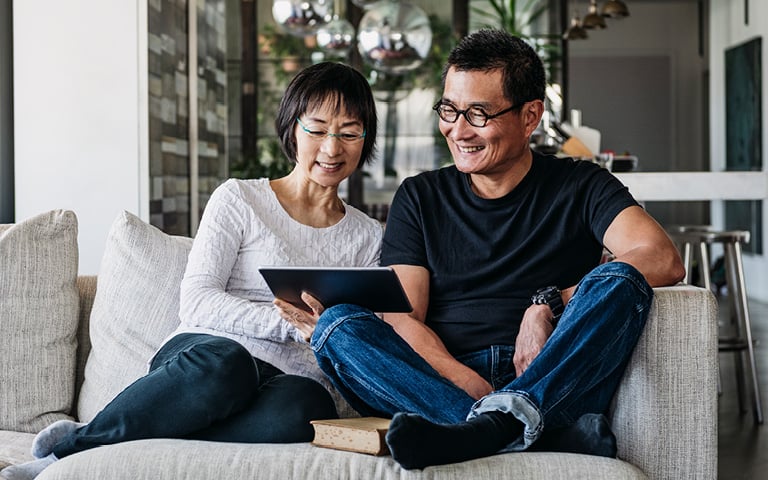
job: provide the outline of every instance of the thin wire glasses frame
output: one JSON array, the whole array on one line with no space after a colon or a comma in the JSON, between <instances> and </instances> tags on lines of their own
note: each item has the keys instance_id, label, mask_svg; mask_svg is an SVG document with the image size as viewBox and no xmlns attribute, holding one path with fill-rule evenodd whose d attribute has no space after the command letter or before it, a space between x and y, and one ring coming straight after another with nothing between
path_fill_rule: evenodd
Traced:
<instances>
[{"instance_id":1,"label":"thin wire glasses frame","mask_svg":"<svg viewBox=\"0 0 768 480\"><path fill-rule=\"evenodd\" d=\"M337 133L332 133L320 130L311 130L301 122L301 121L297 116L296 120L301 129L312 139L319 141L329 137L334 137L345 143L355 143L365 138L366 134L365 129L362 134L344 133L345 132Z\"/></svg>"},{"instance_id":2,"label":"thin wire glasses frame","mask_svg":"<svg viewBox=\"0 0 768 480\"><path fill-rule=\"evenodd\" d=\"M443 121L450 123L455 123L462 114L469 124L475 127L482 128L486 126L488 121L521 107L527 102L525 101L515 104L494 114L489 114L479 106L472 106L464 110L460 110L451 104L443 103L441 99L432 108Z\"/></svg>"}]
</instances>

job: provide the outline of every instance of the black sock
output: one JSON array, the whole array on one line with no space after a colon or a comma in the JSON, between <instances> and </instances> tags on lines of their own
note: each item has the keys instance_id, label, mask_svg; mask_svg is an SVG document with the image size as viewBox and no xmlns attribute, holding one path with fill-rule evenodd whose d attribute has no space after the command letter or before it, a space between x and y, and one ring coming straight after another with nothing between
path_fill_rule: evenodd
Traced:
<instances>
[{"instance_id":1,"label":"black sock","mask_svg":"<svg viewBox=\"0 0 768 480\"><path fill-rule=\"evenodd\" d=\"M530 450L535 451L551 451L584 454L616 458L617 454L617 443L607 418L601 414L584 414L572 425L564 428L547 431L534 443Z\"/></svg>"},{"instance_id":2,"label":"black sock","mask_svg":"<svg viewBox=\"0 0 768 480\"><path fill-rule=\"evenodd\" d=\"M386 437L386 441L395 460L406 469L423 468L432 465L452 463L493 455L522 434L525 426L511 414L495 411L481 414L463 423L445 425L432 423L416 414L399 413L394 416Z\"/></svg>"}]
</instances>

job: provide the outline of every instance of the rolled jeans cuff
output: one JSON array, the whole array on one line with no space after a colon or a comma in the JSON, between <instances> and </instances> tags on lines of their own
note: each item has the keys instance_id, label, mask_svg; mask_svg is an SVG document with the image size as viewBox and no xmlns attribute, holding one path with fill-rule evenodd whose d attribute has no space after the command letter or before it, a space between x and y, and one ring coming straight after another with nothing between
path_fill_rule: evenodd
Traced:
<instances>
[{"instance_id":1,"label":"rolled jeans cuff","mask_svg":"<svg viewBox=\"0 0 768 480\"><path fill-rule=\"evenodd\" d=\"M480 414L494 411L513 414L518 420L524 424L524 434L506 446L500 453L520 451L528 449L540 436L544 427L542 419L543 417L537 406L530 400L525 392L519 391L496 391L485 396L476 402L472 407L467 417L468 420Z\"/></svg>"}]
</instances>

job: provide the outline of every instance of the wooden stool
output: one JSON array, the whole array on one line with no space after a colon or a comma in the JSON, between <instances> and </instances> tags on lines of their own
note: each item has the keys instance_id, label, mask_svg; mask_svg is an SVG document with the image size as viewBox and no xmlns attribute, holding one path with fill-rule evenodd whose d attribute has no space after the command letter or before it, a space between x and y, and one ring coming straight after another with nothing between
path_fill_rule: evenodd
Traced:
<instances>
[{"instance_id":1,"label":"wooden stool","mask_svg":"<svg viewBox=\"0 0 768 480\"><path fill-rule=\"evenodd\" d=\"M725 231L717 231L708 226L680 226L670 229L670 236L680 247L686 269L686 276L683 282L690 283L693 266L694 249L698 252L701 277L703 286L711 291L710 268L710 246L715 243L723 244L727 286L731 305L732 319L736 331L734 337L719 337L719 351L724 352L734 352L739 354L736 364L737 376L737 392L741 409L745 412L744 402L745 380L746 376L743 353L747 351L748 365L752 382L754 414L756 424L763 424L763 417L751 325L747 300L746 287L742 257L742 245L750 241L750 232L741 230Z\"/></svg>"}]
</instances>

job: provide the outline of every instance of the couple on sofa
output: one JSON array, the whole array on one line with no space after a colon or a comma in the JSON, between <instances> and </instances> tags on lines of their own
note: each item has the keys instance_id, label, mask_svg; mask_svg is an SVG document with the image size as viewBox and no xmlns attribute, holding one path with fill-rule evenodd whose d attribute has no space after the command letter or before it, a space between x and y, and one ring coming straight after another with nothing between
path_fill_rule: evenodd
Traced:
<instances>
[{"instance_id":1,"label":"couple on sofa","mask_svg":"<svg viewBox=\"0 0 768 480\"><path fill-rule=\"evenodd\" d=\"M181 286L181 324L150 361L148 374L126 388L88 424L58 421L37 434L33 446L35 461L2 470L5 479L32 478L57 459L94 447L137 439L165 437L260 443L309 442L313 437L310 420L358 414L393 417L386 439L395 460L406 469L457 462L511 450L546 449L615 456L616 444L604 415L647 317L655 287L679 282L684 272L675 247L663 231L609 172L591 163L532 153L528 138L542 119L545 79L542 61L525 42L500 30L482 30L465 37L451 53L443 73L443 95L434 108L455 165L405 179L394 198L386 228L338 198L338 185L373 157L377 126L374 100L366 79L349 66L325 62L306 68L291 81L280 104L275 126L285 155L295 163L292 173L280 179L229 180L215 190L203 214ZM263 265L369 266L380 263L394 268L414 308L411 313L378 315L354 305L324 306L307 294L303 297L311 313L274 298L256 269ZM616 261L599 265L604 246Z\"/></svg>"}]
</instances>

